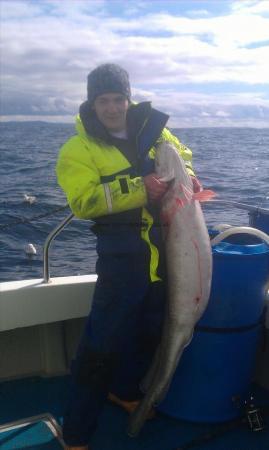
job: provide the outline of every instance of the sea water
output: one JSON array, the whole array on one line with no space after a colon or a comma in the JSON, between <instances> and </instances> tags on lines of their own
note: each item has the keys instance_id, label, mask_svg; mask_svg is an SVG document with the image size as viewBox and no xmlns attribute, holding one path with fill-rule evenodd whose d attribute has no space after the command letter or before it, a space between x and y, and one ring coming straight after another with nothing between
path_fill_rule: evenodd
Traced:
<instances>
[{"instance_id":1,"label":"sea water","mask_svg":"<svg viewBox=\"0 0 269 450\"><path fill-rule=\"evenodd\" d=\"M9 122L0 124L1 141L0 146L0 281L8 281L43 277L43 247L47 236L70 212L69 208L56 211L66 204L66 198L57 183L55 169L59 148L69 137L75 134L74 126L70 124L60 124L40 122ZM197 175L205 188L212 189L218 199L247 203L251 205L268 207L269 185L269 129L235 128L193 128L172 130L185 145L193 150L193 164ZM96 253L95 248L95 237L90 229L91 221L74 219L54 241L50 251L50 268L51 276L81 275L95 272ZM248 212L223 204L203 203L203 209L208 227L221 223L228 223L232 225L249 225ZM30 242L36 247L37 254L32 256L26 255L25 248ZM31 204L24 199L25 194L37 197L36 201Z\"/></svg>"}]
</instances>

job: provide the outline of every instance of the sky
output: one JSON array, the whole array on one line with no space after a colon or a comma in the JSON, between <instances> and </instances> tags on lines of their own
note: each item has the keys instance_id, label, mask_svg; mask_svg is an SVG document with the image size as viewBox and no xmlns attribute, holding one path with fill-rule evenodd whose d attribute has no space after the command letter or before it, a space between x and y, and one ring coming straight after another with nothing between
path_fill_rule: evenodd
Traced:
<instances>
[{"instance_id":1,"label":"sky","mask_svg":"<svg viewBox=\"0 0 269 450\"><path fill-rule=\"evenodd\" d=\"M255 0L168 1L60 0L0 0L0 90L0 113L2 121L27 120L42 120L56 122L73 122L79 106L86 98L87 74L99 64L110 62L119 64L129 72L133 101L151 100L153 106L169 114L169 125L176 128L218 126L257 127L269 127L269 1Z\"/></svg>"}]
</instances>

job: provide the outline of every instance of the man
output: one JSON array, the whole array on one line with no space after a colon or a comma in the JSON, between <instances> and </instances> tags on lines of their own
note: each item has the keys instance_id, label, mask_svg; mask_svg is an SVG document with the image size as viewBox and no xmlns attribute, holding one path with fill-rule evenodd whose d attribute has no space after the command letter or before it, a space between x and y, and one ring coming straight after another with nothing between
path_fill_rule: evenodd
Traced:
<instances>
[{"instance_id":1,"label":"man","mask_svg":"<svg viewBox=\"0 0 269 450\"><path fill-rule=\"evenodd\" d=\"M68 409L64 417L63 436L68 450L86 450L109 392L113 391L124 400L132 401L141 397L138 386L150 362L160 337L165 295L165 268L159 217L159 201L168 188L167 183L159 179L154 170L154 145L164 139L173 143L185 160L188 172L194 177L191 162L191 151L183 145L164 127L168 116L152 108L148 101L136 105L132 103L128 73L116 64L103 64L88 75L87 100L81 105L76 124L77 135L68 140L61 150L57 165L58 181L65 193L73 213L79 218L92 220L96 223L92 228L97 238L97 255L96 272L98 276L91 310L71 371L72 384ZM199 181L193 177L195 189L199 190Z\"/></svg>"}]
</instances>

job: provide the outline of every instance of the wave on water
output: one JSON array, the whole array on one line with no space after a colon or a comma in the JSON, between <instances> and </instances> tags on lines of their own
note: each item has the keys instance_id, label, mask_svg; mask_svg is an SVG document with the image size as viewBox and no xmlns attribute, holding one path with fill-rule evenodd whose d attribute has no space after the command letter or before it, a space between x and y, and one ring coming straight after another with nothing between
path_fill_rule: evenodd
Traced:
<instances>
[{"instance_id":1,"label":"wave on water","mask_svg":"<svg viewBox=\"0 0 269 450\"><path fill-rule=\"evenodd\" d=\"M43 246L48 235L70 212L69 208L62 209L66 204L65 196L57 184L55 169L59 149L64 142L75 133L74 126L69 124L54 124L42 122L0 123L0 128L2 139L0 145L0 243L1 247L0 258L0 281L18 280L43 277ZM179 140L193 150L193 162L196 173L205 187L214 191L219 199L246 203L256 206L269 207L268 168L269 129L227 128L173 129ZM94 273L96 260L95 237L90 229L91 221L74 219L53 242L50 252L51 276L61 276ZM232 207L208 202L202 205L208 227L221 223L229 223L233 225L248 225L249 221L248 213ZM37 249L37 254L29 258L25 251L25 246L31 242ZM37 197L33 203L25 200L25 195Z\"/></svg>"}]
</instances>

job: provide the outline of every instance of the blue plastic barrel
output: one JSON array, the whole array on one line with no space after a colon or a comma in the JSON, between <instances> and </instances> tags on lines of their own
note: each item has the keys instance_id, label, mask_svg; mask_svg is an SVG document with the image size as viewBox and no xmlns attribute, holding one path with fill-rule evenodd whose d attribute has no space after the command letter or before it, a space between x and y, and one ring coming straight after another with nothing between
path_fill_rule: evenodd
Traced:
<instances>
[{"instance_id":1,"label":"blue plastic barrel","mask_svg":"<svg viewBox=\"0 0 269 450\"><path fill-rule=\"evenodd\" d=\"M239 397L243 400L248 395L253 373L257 348L261 336L262 326L262 318L265 300L265 290L269 275L269 246L256 238L247 235L250 242L246 242L246 235L234 235L231 242L221 242L213 248L213 276L211 293L207 309L197 325L193 339L183 354L166 397L159 407L160 411L177 418L197 422L220 422L232 419L241 414L234 400Z\"/></svg>"},{"instance_id":2,"label":"blue plastic barrel","mask_svg":"<svg viewBox=\"0 0 269 450\"><path fill-rule=\"evenodd\" d=\"M250 226L261 230L269 234L269 214L267 214L257 211L259 212L254 211L256 212L250 212L249 215L249 222Z\"/></svg>"}]
</instances>

